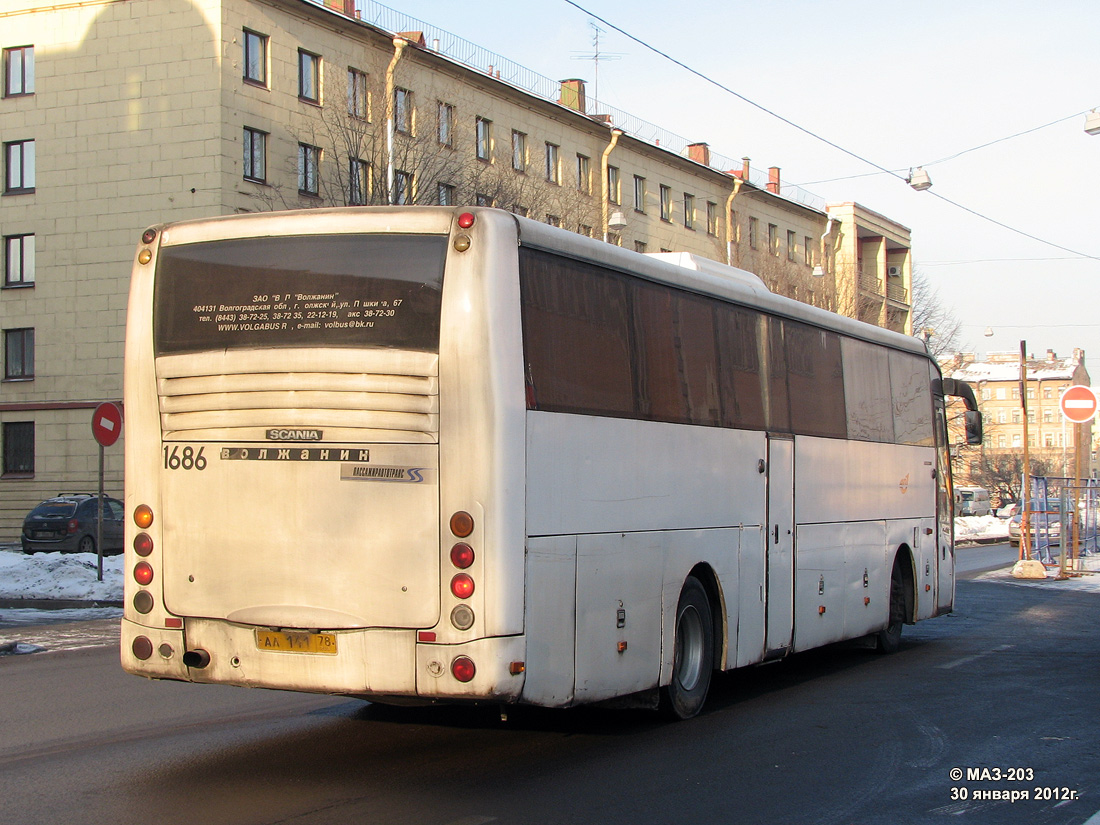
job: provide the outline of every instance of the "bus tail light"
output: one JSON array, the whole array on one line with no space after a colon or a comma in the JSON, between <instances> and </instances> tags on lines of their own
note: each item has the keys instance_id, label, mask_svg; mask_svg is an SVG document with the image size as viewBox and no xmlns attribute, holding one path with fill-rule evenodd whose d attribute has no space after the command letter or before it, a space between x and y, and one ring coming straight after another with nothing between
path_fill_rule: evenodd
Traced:
<instances>
[{"instance_id":1,"label":"bus tail light","mask_svg":"<svg viewBox=\"0 0 1100 825\"><path fill-rule=\"evenodd\" d=\"M453 626L458 630L462 631L469 630L473 625L475 618L473 610L467 604L458 604L452 611L450 615L450 619Z\"/></svg>"},{"instance_id":2,"label":"bus tail light","mask_svg":"<svg viewBox=\"0 0 1100 825\"><path fill-rule=\"evenodd\" d=\"M143 530L147 529L152 525L154 518L152 509L147 505L142 504L135 509L133 517L136 525Z\"/></svg>"},{"instance_id":3,"label":"bus tail light","mask_svg":"<svg viewBox=\"0 0 1100 825\"><path fill-rule=\"evenodd\" d=\"M457 598L466 599L470 597L473 593L475 588L473 579L468 574L460 573L454 576L451 581L451 591Z\"/></svg>"},{"instance_id":4,"label":"bus tail light","mask_svg":"<svg viewBox=\"0 0 1100 825\"><path fill-rule=\"evenodd\" d=\"M452 675L459 681L465 683L470 682L476 674L476 668L474 662L468 657L464 656L460 656L453 659L451 667Z\"/></svg>"},{"instance_id":5,"label":"bus tail light","mask_svg":"<svg viewBox=\"0 0 1100 825\"><path fill-rule=\"evenodd\" d=\"M153 581L154 573L152 566L147 562L141 561L135 567L133 573L134 577L138 584L145 586L149 585Z\"/></svg>"},{"instance_id":6,"label":"bus tail light","mask_svg":"<svg viewBox=\"0 0 1100 825\"><path fill-rule=\"evenodd\" d=\"M450 560L455 567L461 569L467 569L473 564L474 558L474 552L470 545L463 543L457 543L452 548L450 552Z\"/></svg>"},{"instance_id":7,"label":"bus tail light","mask_svg":"<svg viewBox=\"0 0 1100 825\"><path fill-rule=\"evenodd\" d=\"M141 614L145 615L151 612L154 606L154 600L152 595L149 591L143 590L139 590L134 596L132 603L136 611Z\"/></svg>"},{"instance_id":8,"label":"bus tail light","mask_svg":"<svg viewBox=\"0 0 1100 825\"><path fill-rule=\"evenodd\" d=\"M464 229L468 229L474 225L476 219L474 214L467 212L463 212L459 217L457 221L459 226Z\"/></svg>"},{"instance_id":9,"label":"bus tail light","mask_svg":"<svg viewBox=\"0 0 1100 825\"><path fill-rule=\"evenodd\" d=\"M133 640L131 648L134 656L138 659L143 661L149 659L153 653L153 645L150 639L144 636L138 636Z\"/></svg>"},{"instance_id":10,"label":"bus tail light","mask_svg":"<svg viewBox=\"0 0 1100 825\"><path fill-rule=\"evenodd\" d=\"M467 538L473 533L474 527L474 521L472 516L466 511L457 511L450 518L449 526L452 534L459 538Z\"/></svg>"},{"instance_id":11,"label":"bus tail light","mask_svg":"<svg viewBox=\"0 0 1100 825\"><path fill-rule=\"evenodd\" d=\"M153 547L153 542L151 538L148 534L143 532L135 536L133 543L134 550L139 556L146 557L151 554Z\"/></svg>"}]
</instances>

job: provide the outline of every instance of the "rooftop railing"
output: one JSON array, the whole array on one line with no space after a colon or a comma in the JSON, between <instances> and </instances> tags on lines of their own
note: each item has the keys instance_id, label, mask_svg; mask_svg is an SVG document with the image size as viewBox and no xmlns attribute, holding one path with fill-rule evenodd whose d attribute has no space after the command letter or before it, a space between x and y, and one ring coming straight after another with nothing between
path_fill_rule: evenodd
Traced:
<instances>
[{"instance_id":1,"label":"rooftop railing","mask_svg":"<svg viewBox=\"0 0 1100 825\"><path fill-rule=\"evenodd\" d=\"M472 70L485 73L512 86L551 102L558 102L561 94L561 81L545 77L498 54L444 30L372 0L353 0L357 18L392 34L417 31L423 34L427 48ZM634 138L687 158L690 146L696 143L615 107L586 96L584 115L608 123ZM768 186L768 175L765 170L751 169L747 182L762 190L768 190L782 198L819 211L825 211L825 200L815 194L795 185L781 184L778 192ZM711 150L708 167L723 173L741 173L742 162L722 155ZM307 0L317 5L328 7L339 4L339 0Z\"/></svg>"}]
</instances>

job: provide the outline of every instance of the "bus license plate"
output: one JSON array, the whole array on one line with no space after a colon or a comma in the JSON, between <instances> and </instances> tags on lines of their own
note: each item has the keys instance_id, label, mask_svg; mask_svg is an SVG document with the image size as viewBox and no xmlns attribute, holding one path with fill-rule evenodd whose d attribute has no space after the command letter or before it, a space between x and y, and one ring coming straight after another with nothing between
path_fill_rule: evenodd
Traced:
<instances>
[{"instance_id":1,"label":"bus license plate","mask_svg":"<svg viewBox=\"0 0 1100 825\"><path fill-rule=\"evenodd\" d=\"M337 655L337 638L335 634L327 633L287 632L256 630L255 634L257 647L262 650L279 652L320 654Z\"/></svg>"}]
</instances>

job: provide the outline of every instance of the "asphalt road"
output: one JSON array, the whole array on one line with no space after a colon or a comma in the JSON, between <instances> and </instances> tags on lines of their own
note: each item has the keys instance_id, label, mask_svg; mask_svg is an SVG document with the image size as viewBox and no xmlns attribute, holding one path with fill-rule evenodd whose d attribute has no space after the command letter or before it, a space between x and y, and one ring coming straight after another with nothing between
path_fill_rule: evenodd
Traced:
<instances>
[{"instance_id":1,"label":"asphalt road","mask_svg":"<svg viewBox=\"0 0 1100 825\"><path fill-rule=\"evenodd\" d=\"M714 686L706 712L697 719L673 725L640 712L513 710L503 722L496 709L392 709L344 699L144 680L121 673L114 650L100 646L0 659L0 823L43 823L272 823L424 825L678 823L811 823L815 825L955 823L1084 823L1100 810L1100 721L1094 702L1100 658L1100 598L1096 594L967 579L962 573L955 614L906 628L900 653L886 657L838 647L796 656L781 663L724 675ZM965 566L982 567L991 557L967 554ZM1030 798L1010 801L1013 790Z\"/></svg>"}]
</instances>

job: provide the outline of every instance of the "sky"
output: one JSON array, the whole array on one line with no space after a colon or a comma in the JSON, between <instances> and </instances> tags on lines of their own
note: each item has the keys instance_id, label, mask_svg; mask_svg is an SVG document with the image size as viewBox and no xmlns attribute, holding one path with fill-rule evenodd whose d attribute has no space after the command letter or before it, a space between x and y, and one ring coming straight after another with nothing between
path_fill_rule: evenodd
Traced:
<instances>
[{"instance_id":1,"label":"sky","mask_svg":"<svg viewBox=\"0 0 1100 825\"><path fill-rule=\"evenodd\" d=\"M457 3L441 0L390 0L389 6L479 45L551 79L581 77L594 84L592 16L601 17L600 51L614 58L599 62L598 99L731 158L751 157L754 170L780 166L784 183L798 184L829 202L855 201L911 229L914 266L962 325L959 348L969 352L1019 351L1021 339L1035 355L1052 348L1061 356L1083 347L1094 382L1100 383L1100 252L1096 205L1100 174L1100 137L1084 133L1085 112L1100 105L1099 3L1094 0L1050 0L1043 2L928 0L919 4L886 0L800 0L691 4L581 0L546 0L536 5L494 0ZM904 182L910 169L920 166L932 177L932 189L917 193ZM652 51L649 45L752 102L737 97ZM757 107L769 110L807 131L797 129ZM898 171L900 178L879 172L875 166Z\"/></svg>"}]
</instances>

